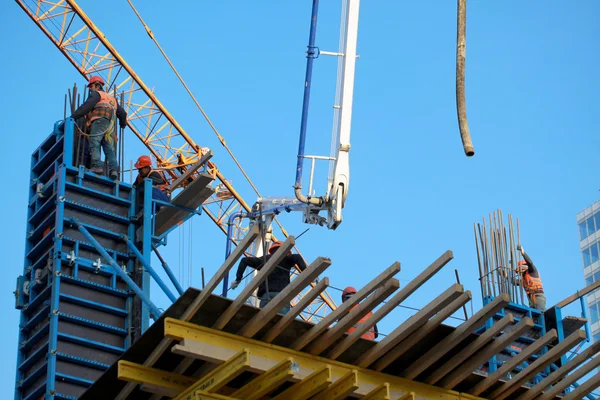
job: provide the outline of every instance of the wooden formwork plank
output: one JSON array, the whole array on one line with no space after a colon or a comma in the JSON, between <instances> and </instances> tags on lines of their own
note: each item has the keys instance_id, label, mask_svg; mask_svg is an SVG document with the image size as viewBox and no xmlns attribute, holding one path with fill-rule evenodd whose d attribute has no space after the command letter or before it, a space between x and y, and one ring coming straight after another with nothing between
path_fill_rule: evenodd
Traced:
<instances>
[{"instance_id":1,"label":"wooden formwork plank","mask_svg":"<svg viewBox=\"0 0 600 400\"><path fill-rule=\"evenodd\" d=\"M490 397L499 400L503 400L519 389L519 387L545 368L549 366L555 360L560 357L568 351L586 338L585 331L577 331L570 335L536 360L528 366L499 387L490 394Z\"/></svg>"},{"instance_id":2,"label":"wooden formwork plank","mask_svg":"<svg viewBox=\"0 0 600 400\"><path fill-rule=\"evenodd\" d=\"M209 393L204 391L196 391L190 399L191 400L242 400L244 399L239 399L228 396L213 393Z\"/></svg>"},{"instance_id":3,"label":"wooden formwork plank","mask_svg":"<svg viewBox=\"0 0 600 400\"><path fill-rule=\"evenodd\" d=\"M457 354L426 378L424 382L431 384L435 384L448 374L461 368L461 366L464 362L492 340L503 331L506 327L514 322L514 317L510 314L508 314L494 324L476 339L464 348Z\"/></svg>"},{"instance_id":4,"label":"wooden formwork plank","mask_svg":"<svg viewBox=\"0 0 600 400\"><path fill-rule=\"evenodd\" d=\"M319 257L303 271L273 299L250 321L237 333L246 337L252 337L266 325L276 314L324 271L331 265L331 259Z\"/></svg>"},{"instance_id":5,"label":"wooden formwork plank","mask_svg":"<svg viewBox=\"0 0 600 400\"><path fill-rule=\"evenodd\" d=\"M512 343L525 332L530 330L534 325L532 318L523 318L514 326L472 357L466 361L457 369L444 378L438 385L448 389L452 389L468 377L477 368L484 364L501 351Z\"/></svg>"},{"instance_id":6,"label":"wooden formwork plank","mask_svg":"<svg viewBox=\"0 0 600 400\"><path fill-rule=\"evenodd\" d=\"M329 386L332 382L331 367L326 366L321 369L316 371L310 375L286 390L277 396L272 399L274 400L307 400Z\"/></svg>"},{"instance_id":7,"label":"wooden formwork plank","mask_svg":"<svg viewBox=\"0 0 600 400\"><path fill-rule=\"evenodd\" d=\"M454 331L439 342L431 349L410 365L403 373L403 377L410 379L414 379L446 354L465 339L471 333L484 324L486 320L490 318L503 308L510 302L510 298L508 294L504 293L496 298L485 306L466 321L457 327Z\"/></svg>"},{"instance_id":8,"label":"wooden formwork plank","mask_svg":"<svg viewBox=\"0 0 600 400\"><path fill-rule=\"evenodd\" d=\"M329 347L350 328L357 324L359 320L376 307L390 295L400 287L398 279L390 278L383 286L378 289L374 293L352 310L331 328L329 329L321 336L308 346L307 351L312 354L317 355L321 353Z\"/></svg>"},{"instance_id":9,"label":"wooden formwork plank","mask_svg":"<svg viewBox=\"0 0 600 400\"><path fill-rule=\"evenodd\" d=\"M382 340L372 347L354 362L361 367L367 367L387 353L399 343L410 335L427 322L430 318L463 294L463 286L458 284L453 284L444 292L396 328Z\"/></svg>"},{"instance_id":10,"label":"wooden formwork plank","mask_svg":"<svg viewBox=\"0 0 600 400\"><path fill-rule=\"evenodd\" d=\"M353 370L348 373L342 377L338 379L326 389L314 397L312 400L340 400L345 399L351 394L358 389L358 372L355 370Z\"/></svg>"},{"instance_id":11,"label":"wooden formwork plank","mask_svg":"<svg viewBox=\"0 0 600 400\"><path fill-rule=\"evenodd\" d=\"M214 323L213 328L218 329L223 329L227 324L236 314L246 301L259 286L271 273L288 254L289 251L294 247L295 241L293 236L289 236L283 244L282 244L262 267L250 282L235 299L231 304L221 315L218 320Z\"/></svg>"},{"instance_id":12,"label":"wooden formwork plank","mask_svg":"<svg viewBox=\"0 0 600 400\"><path fill-rule=\"evenodd\" d=\"M316 338L330 326L334 322L341 318L353 308L353 307L386 282L394 275L400 271L400 263L396 262L392 265L361 289L348 300L344 302L335 310L334 310L325 317L292 344L291 348L295 350L300 350L306 346Z\"/></svg>"},{"instance_id":13,"label":"wooden formwork plank","mask_svg":"<svg viewBox=\"0 0 600 400\"><path fill-rule=\"evenodd\" d=\"M600 387L600 374L597 374L584 382L579 386L562 398L562 400L577 400L581 399L592 392L596 388Z\"/></svg>"},{"instance_id":14,"label":"wooden formwork plank","mask_svg":"<svg viewBox=\"0 0 600 400\"><path fill-rule=\"evenodd\" d=\"M546 334L524 349L517 355L511 358L504 364L486 378L475 385L472 389L468 390L468 393L475 395L479 395L486 390L503 376L512 371L517 366L521 364L538 351L544 346L557 339L557 333L555 329L551 329Z\"/></svg>"},{"instance_id":15,"label":"wooden formwork plank","mask_svg":"<svg viewBox=\"0 0 600 400\"><path fill-rule=\"evenodd\" d=\"M533 399L549 386L554 384L564 377L571 371L580 365L600 351L600 341L599 341L592 344L592 345L556 370L547 377L517 398L517 400L529 400Z\"/></svg>"},{"instance_id":16,"label":"wooden formwork plank","mask_svg":"<svg viewBox=\"0 0 600 400\"><path fill-rule=\"evenodd\" d=\"M262 338L261 340L268 343L272 342L276 338L288 327L301 312L319 296L329 285L329 280L326 276L314 287L309 292L305 294L299 302L291 308L289 312L284 315Z\"/></svg>"},{"instance_id":17,"label":"wooden formwork plank","mask_svg":"<svg viewBox=\"0 0 600 400\"><path fill-rule=\"evenodd\" d=\"M362 400L391 400L389 387L389 383L384 383L384 384L376 388L366 395L367 396L362 397Z\"/></svg>"},{"instance_id":18,"label":"wooden formwork plank","mask_svg":"<svg viewBox=\"0 0 600 400\"><path fill-rule=\"evenodd\" d=\"M459 296L459 297L440 311L430 320L416 330L405 339L385 353L385 355L374 364L374 369L377 371L381 371L394 361L412 348L422 339L432 332L457 310L470 301L472 295L470 291L467 291Z\"/></svg>"},{"instance_id":19,"label":"wooden formwork plank","mask_svg":"<svg viewBox=\"0 0 600 400\"><path fill-rule=\"evenodd\" d=\"M379 309L365 322L363 326L360 326L341 341L327 355L328 358L336 359L361 337L368 329L368 327L373 326L393 310L433 276L450 261L454 258L452 252L449 250L443 254L428 267L424 270L408 284L404 287Z\"/></svg>"},{"instance_id":20,"label":"wooden formwork plank","mask_svg":"<svg viewBox=\"0 0 600 400\"><path fill-rule=\"evenodd\" d=\"M257 377L230 395L233 397L246 400L258 400L272 391L288 380L293 376L293 358L287 358L278 364Z\"/></svg>"},{"instance_id":21,"label":"wooden formwork plank","mask_svg":"<svg viewBox=\"0 0 600 400\"><path fill-rule=\"evenodd\" d=\"M555 396L559 394L571 385L592 371L600 366L600 355L593 358L582 366L569 375L563 380L557 383L548 390L543 392L537 399L542 400L551 400L555 398Z\"/></svg>"},{"instance_id":22,"label":"wooden formwork plank","mask_svg":"<svg viewBox=\"0 0 600 400\"><path fill-rule=\"evenodd\" d=\"M188 321L195 315L216 288L219 283L244 253L248 247L252 244L259 234L259 229L257 224L248 232L205 286L205 287L192 302L181 316L181 320ZM172 343L171 339L164 337L147 358L142 365L152 367L162 355L169 347ZM115 400L123 400L132 392L136 385L133 383L128 383L117 396Z\"/></svg>"}]
</instances>

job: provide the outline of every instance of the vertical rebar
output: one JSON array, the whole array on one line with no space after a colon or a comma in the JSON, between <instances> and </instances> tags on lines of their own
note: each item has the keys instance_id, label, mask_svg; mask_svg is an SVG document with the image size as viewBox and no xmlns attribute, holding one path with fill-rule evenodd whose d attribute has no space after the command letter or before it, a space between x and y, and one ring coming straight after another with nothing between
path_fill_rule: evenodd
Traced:
<instances>
[{"instance_id":1,"label":"vertical rebar","mask_svg":"<svg viewBox=\"0 0 600 400\"><path fill-rule=\"evenodd\" d=\"M479 273L479 278L482 296L486 298L486 295L483 282L483 275L482 260L480 255L479 246L479 240L477 232L477 225L478 224L474 223L474 232L476 249Z\"/></svg>"}]
</instances>

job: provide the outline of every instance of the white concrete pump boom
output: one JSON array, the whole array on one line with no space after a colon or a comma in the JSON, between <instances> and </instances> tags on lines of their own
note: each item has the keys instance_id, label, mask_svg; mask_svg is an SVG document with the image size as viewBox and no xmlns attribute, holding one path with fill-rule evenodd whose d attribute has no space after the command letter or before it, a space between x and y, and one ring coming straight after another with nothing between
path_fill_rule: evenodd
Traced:
<instances>
[{"instance_id":1,"label":"white concrete pump boom","mask_svg":"<svg viewBox=\"0 0 600 400\"><path fill-rule=\"evenodd\" d=\"M342 0L342 5L340 33L340 47L337 53L321 51L315 46L318 6L318 0L313 0L312 14L308 48L306 77L305 84L296 176L295 193L297 199L309 205L304 212L304 220L308 223L326 224L331 229L336 229L342 221L342 212L348 192L350 176L349 156L355 70L360 0ZM316 156L308 156L304 154L308 115L313 62L319 55L328 55L338 57L338 68L332 143L332 153L330 157ZM319 159L329 160L331 164L326 195L319 197L312 197L312 185L315 161ZM303 165L306 158L311 159L310 181L308 195L302 194L302 177ZM321 210L327 210L327 219L318 215Z\"/></svg>"}]
</instances>

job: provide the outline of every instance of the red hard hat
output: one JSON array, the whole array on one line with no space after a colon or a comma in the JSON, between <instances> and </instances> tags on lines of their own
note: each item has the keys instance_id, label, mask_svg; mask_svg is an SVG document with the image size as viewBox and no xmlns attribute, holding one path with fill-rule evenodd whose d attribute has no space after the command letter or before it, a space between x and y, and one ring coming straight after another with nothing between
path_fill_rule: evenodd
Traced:
<instances>
[{"instance_id":1,"label":"red hard hat","mask_svg":"<svg viewBox=\"0 0 600 400\"><path fill-rule=\"evenodd\" d=\"M272 243L269 249L269 253L271 254L275 252L280 246L281 248L282 243L280 241L276 241Z\"/></svg>"},{"instance_id":2,"label":"red hard hat","mask_svg":"<svg viewBox=\"0 0 600 400\"><path fill-rule=\"evenodd\" d=\"M357 291L354 287L350 286L348 286L343 290L342 297L343 297L349 294L356 294L357 292Z\"/></svg>"},{"instance_id":3,"label":"red hard hat","mask_svg":"<svg viewBox=\"0 0 600 400\"><path fill-rule=\"evenodd\" d=\"M152 166L152 161L150 157L151 156L143 155L139 157L137 161L134 165L135 168L139 169L144 167L148 167Z\"/></svg>"},{"instance_id":4,"label":"red hard hat","mask_svg":"<svg viewBox=\"0 0 600 400\"><path fill-rule=\"evenodd\" d=\"M98 76L94 76L90 77L87 87L89 87L94 84L97 83L101 84L103 87L105 84L105 83L102 77Z\"/></svg>"}]
</instances>

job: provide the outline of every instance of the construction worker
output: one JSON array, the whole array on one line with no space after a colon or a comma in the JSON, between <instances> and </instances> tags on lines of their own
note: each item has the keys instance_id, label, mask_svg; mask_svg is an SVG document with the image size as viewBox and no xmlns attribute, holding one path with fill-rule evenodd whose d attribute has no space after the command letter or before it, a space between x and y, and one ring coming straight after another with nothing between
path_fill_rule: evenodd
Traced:
<instances>
[{"instance_id":1,"label":"construction worker","mask_svg":"<svg viewBox=\"0 0 600 400\"><path fill-rule=\"evenodd\" d=\"M105 82L101 76L92 76L89 81L88 86L90 92L87 100L72 114L71 118L76 120L85 116L89 130L88 140L90 155L90 171L99 174L103 173L100 148L103 148L109 167L109 177L112 179L118 179L119 173L119 167L116 155L116 135L114 131L115 119L116 117L119 121L120 128L125 128L127 121L127 114L123 108L118 104L114 97L104 91Z\"/></svg>"},{"instance_id":2,"label":"construction worker","mask_svg":"<svg viewBox=\"0 0 600 400\"><path fill-rule=\"evenodd\" d=\"M133 166L138 170L138 174L134 182L134 186L141 186L145 178L151 179L152 183L152 198L158 200L168 202L170 202L170 197L168 191L168 181L162 173L161 171L154 170L152 167L152 161L150 157L151 156L141 155ZM156 211L158 212L162 205L158 204L156 206Z\"/></svg>"},{"instance_id":3,"label":"construction worker","mask_svg":"<svg viewBox=\"0 0 600 400\"><path fill-rule=\"evenodd\" d=\"M300 270L304 271L307 267L305 262L299 254L292 254L291 250L279 263L269 275L265 281L260 284L257 295L260 299L260 308L264 307L284 289L290 282L290 271L296 264ZM273 254L283 243L276 241L269 247L269 254L264 257L244 257L240 261L236 275L236 280L232 283L231 288L236 289L243 277L245 270L248 266L257 270L260 270ZM281 309L280 314L286 314L291 308L289 303Z\"/></svg>"},{"instance_id":4,"label":"construction worker","mask_svg":"<svg viewBox=\"0 0 600 400\"><path fill-rule=\"evenodd\" d=\"M530 307L542 311L542 312L546 310L546 298L538 269L535 266L530 258L525 252L523 247L519 246L519 249L524 259L518 262L518 271L521 275L522 279L522 288L526 291ZM517 284L521 284L518 281Z\"/></svg>"},{"instance_id":5,"label":"construction worker","mask_svg":"<svg viewBox=\"0 0 600 400\"><path fill-rule=\"evenodd\" d=\"M374 326L370 327L368 331L360 337L370 340L375 340L378 336L378 329L376 323ZM342 302L346 301L352 296L358 292L353 286L348 286L343 290L342 295ZM347 330L347 334L353 332L359 325L364 323L369 318L373 315L371 311L363 317L352 327ZM350 311L350 312L356 308L359 304L355 304Z\"/></svg>"}]
</instances>

